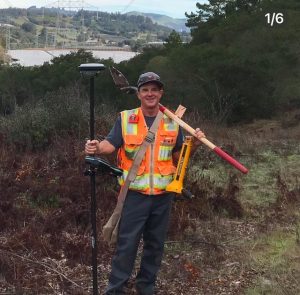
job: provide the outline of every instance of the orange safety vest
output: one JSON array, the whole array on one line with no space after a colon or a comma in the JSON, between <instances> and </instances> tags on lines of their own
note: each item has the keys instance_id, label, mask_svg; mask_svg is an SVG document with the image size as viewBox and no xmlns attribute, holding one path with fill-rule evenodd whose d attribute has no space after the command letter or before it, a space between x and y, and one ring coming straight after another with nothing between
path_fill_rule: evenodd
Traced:
<instances>
[{"instance_id":1,"label":"orange safety vest","mask_svg":"<svg viewBox=\"0 0 300 295\"><path fill-rule=\"evenodd\" d=\"M166 186L173 180L173 176L176 170L173 163L172 156L172 151L176 143L179 128L178 124L171 119L164 115L164 116L160 123L156 133L154 142L147 148L145 155L138 170L136 178L130 185L129 189L141 192L150 195L157 195L165 192ZM122 134L124 143L118 152L118 165L123 171L123 175L118 178L120 185L123 185L133 162L136 153L142 144L144 139L147 134L148 130L141 108L137 108L132 110L126 110L121 113L121 118Z\"/></svg>"}]
</instances>

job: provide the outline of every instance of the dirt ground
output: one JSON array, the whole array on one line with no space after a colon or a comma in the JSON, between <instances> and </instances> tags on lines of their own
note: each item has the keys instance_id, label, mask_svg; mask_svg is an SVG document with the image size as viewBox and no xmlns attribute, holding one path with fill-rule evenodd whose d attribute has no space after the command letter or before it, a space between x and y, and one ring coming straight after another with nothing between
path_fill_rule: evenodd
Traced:
<instances>
[{"instance_id":1,"label":"dirt ground","mask_svg":"<svg viewBox=\"0 0 300 295\"><path fill-rule=\"evenodd\" d=\"M196 199L174 202L173 211L168 238L165 245L165 254L157 282L157 294L209 295L234 294L299 294L300 268L300 188L299 183L291 187L286 179L278 174L272 175L277 193L272 202L262 205L243 201L242 196L246 191L241 187L244 180L233 175L224 184L217 187L208 178L202 177L201 184L192 184ZM0 205L0 294L92 294L90 203L89 178L83 176L85 165L80 143L76 144L67 143L62 146L40 153L13 154L2 148L0 175L1 198ZM109 176L97 176L97 197L98 209L97 213L98 241L98 285L101 295L106 287L110 269L110 264L114 249L103 242L101 235L101 228L112 212L116 199L116 181ZM127 294L134 294L134 276L138 270L140 255L140 250L132 278L128 283ZM212 160L208 158L204 165Z\"/></svg>"}]
</instances>

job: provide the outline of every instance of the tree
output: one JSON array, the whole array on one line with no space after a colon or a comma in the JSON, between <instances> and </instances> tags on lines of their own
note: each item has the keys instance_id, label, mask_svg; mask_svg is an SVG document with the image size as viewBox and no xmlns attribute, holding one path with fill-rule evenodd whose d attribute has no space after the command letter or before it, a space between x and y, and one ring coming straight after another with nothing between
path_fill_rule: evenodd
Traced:
<instances>
[{"instance_id":1,"label":"tree","mask_svg":"<svg viewBox=\"0 0 300 295\"><path fill-rule=\"evenodd\" d=\"M168 38L166 39L165 48L169 50L173 48L180 47L182 45L182 41L180 36L179 33L174 30L170 33L170 34Z\"/></svg>"},{"instance_id":2,"label":"tree","mask_svg":"<svg viewBox=\"0 0 300 295\"><path fill-rule=\"evenodd\" d=\"M198 11L189 15L188 24L192 29L192 41L182 58L186 62L180 66L196 73L199 69L204 72L205 82L198 79L195 84L199 85L199 92L210 105L206 106L222 120L234 122L272 115L281 107L291 105L291 101L299 100L299 84L295 83L295 77L299 76L299 55L297 51L299 47L299 33L300 5L298 0L279 0L275 1L267 0L226 0L222 1L211 1L207 4L197 4ZM283 12L284 23L272 27L268 25L264 14L271 11ZM191 55L192 49L197 46L198 50L197 54ZM209 55L202 54L209 51ZM189 68L185 65L190 64Z\"/></svg>"},{"instance_id":3,"label":"tree","mask_svg":"<svg viewBox=\"0 0 300 295\"><path fill-rule=\"evenodd\" d=\"M33 23L29 22L24 22L26 23L23 23L21 27L24 31L32 33L35 31L35 25Z\"/></svg>"},{"instance_id":4,"label":"tree","mask_svg":"<svg viewBox=\"0 0 300 295\"><path fill-rule=\"evenodd\" d=\"M209 4L204 4L196 3L196 6L198 10L197 13L190 13L192 14L185 13L185 14L188 19L186 26L191 28L193 29L198 27L200 23L205 22L212 19L216 20L216 19L221 17L225 15L225 10L228 0L209 0Z\"/></svg>"},{"instance_id":5,"label":"tree","mask_svg":"<svg viewBox=\"0 0 300 295\"><path fill-rule=\"evenodd\" d=\"M188 19L187 26L193 28L197 27L201 22L214 21L219 20L233 13L237 12L241 10L246 10L248 11L255 10L258 5L263 1L261 0L209 0L209 4L205 4L195 3L198 10L197 13L186 14Z\"/></svg>"}]
</instances>

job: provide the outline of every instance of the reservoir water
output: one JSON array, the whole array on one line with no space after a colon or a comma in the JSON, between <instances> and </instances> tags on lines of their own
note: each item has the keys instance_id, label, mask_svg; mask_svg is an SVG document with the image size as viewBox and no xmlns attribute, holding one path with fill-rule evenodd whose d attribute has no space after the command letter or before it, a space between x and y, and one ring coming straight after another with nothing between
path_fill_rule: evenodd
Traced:
<instances>
[{"instance_id":1,"label":"reservoir water","mask_svg":"<svg viewBox=\"0 0 300 295\"><path fill-rule=\"evenodd\" d=\"M13 60L12 64L19 64L23 66L38 66L43 65L44 62L51 62L52 59L61 55L65 55L78 50L75 49L22 49L18 50L8 50L8 54ZM122 61L131 59L139 53L130 51L107 50L87 50L91 52L95 58L103 59L107 59L112 58L115 63L118 63Z\"/></svg>"}]
</instances>

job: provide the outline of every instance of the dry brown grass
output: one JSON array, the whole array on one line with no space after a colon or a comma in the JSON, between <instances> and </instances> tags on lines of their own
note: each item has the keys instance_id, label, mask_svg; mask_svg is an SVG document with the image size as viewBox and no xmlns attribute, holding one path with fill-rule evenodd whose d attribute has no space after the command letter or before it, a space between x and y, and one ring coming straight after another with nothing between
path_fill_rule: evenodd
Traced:
<instances>
[{"instance_id":1,"label":"dry brown grass","mask_svg":"<svg viewBox=\"0 0 300 295\"><path fill-rule=\"evenodd\" d=\"M294 235L296 240L299 224L299 182L296 177L299 157L296 155L299 125L284 130L279 124L260 122L253 125L227 129L205 123L204 128L208 138L250 167L249 176L242 176L203 147L192 157L187 184L197 198L191 201L178 201L174 205L165 257L158 281L158 294L242 294L258 287L257 279L264 272L271 276L278 273L278 269L266 269L265 265L258 265L250 259L249 253L256 255L256 245L260 245L262 236L284 227L295 231ZM45 151L23 153L1 141L1 151L0 184L1 188L0 211L0 291L18 294L87 294L91 291L90 247L89 194L89 178L82 176L85 168L83 150L84 141L68 137L61 138L57 136ZM97 223L99 231L99 287L103 291L110 269L110 261L113 251L102 240L100 230L112 211L115 203L117 188L115 180L105 177L98 177L97 202L98 200ZM96 129L102 134L106 134L114 119L105 123L99 118ZM264 189L268 189L273 198L265 197L267 203L260 203ZM191 126L202 126L199 120L195 119ZM257 134L258 125L264 127L265 132ZM270 125L279 127L271 130ZM108 158L114 162L114 155ZM286 256L287 262L292 256ZM135 294L130 288L129 294ZM285 275L285 283L289 282Z\"/></svg>"}]
</instances>

